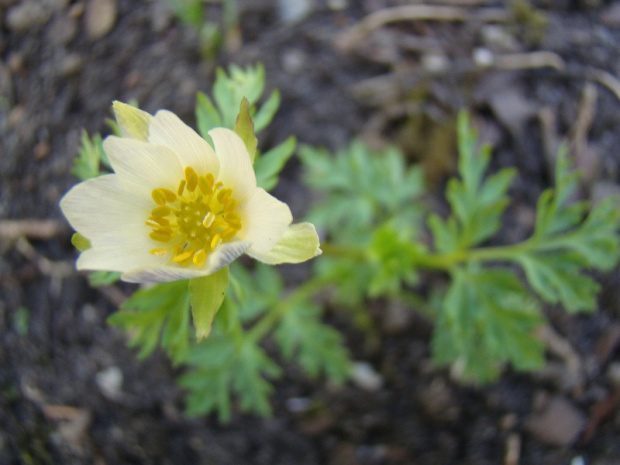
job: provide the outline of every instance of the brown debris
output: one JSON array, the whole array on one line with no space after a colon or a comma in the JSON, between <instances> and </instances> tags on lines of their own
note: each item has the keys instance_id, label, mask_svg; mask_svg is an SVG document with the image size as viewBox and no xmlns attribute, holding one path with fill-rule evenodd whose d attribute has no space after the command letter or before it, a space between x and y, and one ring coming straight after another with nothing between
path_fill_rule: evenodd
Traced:
<instances>
[{"instance_id":1,"label":"brown debris","mask_svg":"<svg viewBox=\"0 0 620 465\"><path fill-rule=\"evenodd\" d=\"M620 406L620 388L616 388L612 393L592 406L588 421L585 427L580 441L581 445L586 445L594 438L598 429L601 424L610 419Z\"/></svg>"},{"instance_id":2,"label":"brown debris","mask_svg":"<svg viewBox=\"0 0 620 465\"><path fill-rule=\"evenodd\" d=\"M351 52L357 45L361 41L374 30L393 22L402 21L430 20L435 21L455 21L459 22L476 19L477 21L494 22L506 21L508 15L505 10L494 8L479 8L475 12L471 12L466 9L452 6L408 5L398 7L382 9L369 15L356 25L339 35L336 41L336 47L343 52Z\"/></svg>"},{"instance_id":3,"label":"brown debris","mask_svg":"<svg viewBox=\"0 0 620 465\"><path fill-rule=\"evenodd\" d=\"M575 442L583 428L586 422L585 415L570 402L566 398L559 396L555 396L549 400L541 410L530 414L525 421L525 429L540 442L545 444L557 446L569 446Z\"/></svg>"}]
</instances>

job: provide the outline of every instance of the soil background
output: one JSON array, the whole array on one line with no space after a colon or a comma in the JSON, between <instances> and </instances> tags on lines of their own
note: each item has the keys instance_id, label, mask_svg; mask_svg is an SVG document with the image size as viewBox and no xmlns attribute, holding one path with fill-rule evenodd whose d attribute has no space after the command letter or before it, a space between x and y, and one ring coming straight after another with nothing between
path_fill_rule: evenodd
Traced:
<instances>
[{"instance_id":1,"label":"soil background","mask_svg":"<svg viewBox=\"0 0 620 465\"><path fill-rule=\"evenodd\" d=\"M239 0L239 35L232 34L213 60L204 58L196 31L180 22L166 5L152 0L0 0L0 464L205 464L224 465L533 464L620 465L620 318L618 271L597 277L603 286L596 314L569 316L557 307L546 309L551 324L544 337L549 349L547 368L536 374L517 374L508 369L499 382L482 388L455 383L448 371L434 368L429 361L430 326L409 310L371 301L372 316L379 331L378 343L372 345L347 316L331 308L327 317L342 330L354 359L367 361L383 384L377 390L356 382L340 388L307 379L291 364L272 397L275 414L270 420L236 413L230 425L219 425L215 418L188 419L183 416L183 394L174 384L175 371L160 352L140 363L121 332L105 322L133 287L121 284L101 289L90 289L84 275L74 271L75 252L70 243L71 232L57 208L60 197L77 181L69 174L83 130L106 133L111 101L136 99L144 110L171 109L192 126L196 91L210 92L216 66L265 64L268 89L281 89L282 108L259 142L266 148L294 133L302 143L338 148L357 135L378 146L387 141L399 144L412 162L424 163L433 193L428 202L441 210L442 185L454 169L454 116L460 107L469 107L484 138L495 145L493 167L516 166L520 173L511 193L514 199L498 243L523 239L532 229L536 196L552 182L553 157L560 140L568 140L577 164L585 171L581 197L599 199L620 192L620 86L614 76L620 76L620 3L600 0L479 1L451 0L428 2L431 18L443 7L467 12L456 20L404 20L386 24L364 37L353 36L350 29L368 15L418 3L393 0L293 1ZM275 195L290 203L295 217L301 218L310 198L299 182L299 164L294 159L287 167ZM221 21L220 3L207 2L208 20ZM316 406L309 412L295 408L301 398Z\"/></svg>"}]
</instances>

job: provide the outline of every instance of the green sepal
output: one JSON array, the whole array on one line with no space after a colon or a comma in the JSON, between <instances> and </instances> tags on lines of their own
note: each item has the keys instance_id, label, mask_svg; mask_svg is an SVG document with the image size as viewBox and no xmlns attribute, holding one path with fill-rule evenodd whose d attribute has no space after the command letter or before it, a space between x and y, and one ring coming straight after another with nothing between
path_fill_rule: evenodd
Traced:
<instances>
[{"instance_id":1,"label":"green sepal","mask_svg":"<svg viewBox=\"0 0 620 465\"><path fill-rule=\"evenodd\" d=\"M150 114L132 106L119 101L113 101L113 110L121 133L123 137L129 137L144 141L148 141L149 132L149 128L152 118Z\"/></svg>"},{"instance_id":2,"label":"green sepal","mask_svg":"<svg viewBox=\"0 0 620 465\"><path fill-rule=\"evenodd\" d=\"M215 273L202 277L190 279L189 284L191 310L195 328L197 341L201 341L204 338L208 337L211 332L213 321L225 297L228 284L228 267L224 267Z\"/></svg>"},{"instance_id":3,"label":"green sepal","mask_svg":"<svg viewBox=\"0 0 620 465\"><path fill-rule=\"evenodd\" d=\"M71 240L72 245L80 252L83 252L91 248L91 244L89 240L85 237L79 233L78 234L77 232L72 235Z\"/></svg>"},{"instance_id":4,"label":"green sepal","mask_svg":"<svg viewBox=\"0 0 620 465\"><path fill-rule=\"evenodd\" d=\"M234 128L234 132L241 137L248 151L251 161L254 162L256 156L257 140L255 136L254 125L253 121L250 115L250 106L248 101L245 97L241 100L239 111Z\"/></svg>"}]
</instances>

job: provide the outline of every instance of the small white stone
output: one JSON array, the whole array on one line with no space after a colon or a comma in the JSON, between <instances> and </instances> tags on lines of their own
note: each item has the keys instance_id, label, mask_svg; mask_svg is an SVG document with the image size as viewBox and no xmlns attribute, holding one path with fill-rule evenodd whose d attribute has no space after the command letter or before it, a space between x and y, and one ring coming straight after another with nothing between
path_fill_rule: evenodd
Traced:
<instances>
[{"instance_id":1,"label":"small white stone","mask_svg":"<svg viewBox=\"0 0 620 465\"><path fill-rule=\"evenodd\" d=\"M431 53L425 54L422 58L422 65L426 71L434 73L438 73L447 70L449 66L449 62L445 55L438 53Z\"/></svg>"},{"instance_id":2,"label":"small white stone","mask_svg":"<svg viewBox=\"0 0 620 465\"><path fill-rule=\"evenodd\" d=\"M479 47L474 50L473 55L473 59L476 64L481 67L488 67L492 65L494 61L494 57L492 52L488 49L483 47Z\"/></svg>"},{"instance_id":3,"label":"small white stone","mask_svg":"<svg viewBox=\"0 0 620 465\"><path fill-rule=\"evenodd\" d=\"M280 18L284 23L291 24L298 23L307 17L312 9L312 2L308 0L278 0L278 10Z\"/></svg>"},{"instance_id":4,"label":"small white stone","mask_svg":"<svg viewBox=\"0 0 620 465\"><path fill-rule=\"evenodd\" d=\"M352 370L352 380L355 385L360 388L369 391L378 391L383 385L383 379L380 374L376 372L374 368L368 362L354 362Z\"/></svg>"},{"instance_id":5,"label":"small white stone","mask_svg":"<svg viewBox=\"0 0 620 465\"><path fill-rule=\"evenodd\" d=\"M570 465L586 465L586 463L582 456L575 456L571 461Z\"/></svg>"},{"instance_id":6,"label":"small white stone","mask_svg":"<svg viewBox=\"0 0 620 465\"><path fill-rule=\"evenodd\" d=\"M111 366L96 374L96 383L103 395L110 399L115 399L119 398L121 393L120 391L123 381L123 375L121 369L115 366Z\"/></svg>"}]
</instances>

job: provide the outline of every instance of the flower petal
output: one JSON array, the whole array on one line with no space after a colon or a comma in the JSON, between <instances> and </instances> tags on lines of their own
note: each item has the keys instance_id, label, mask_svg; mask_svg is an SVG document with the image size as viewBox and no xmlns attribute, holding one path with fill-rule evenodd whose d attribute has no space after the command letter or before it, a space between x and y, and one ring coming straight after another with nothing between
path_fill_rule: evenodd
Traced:
<instances>
[{"instance_id":1,"label":"flower petal","mask_svg":"<svg viewBox=\"0 0 620 465\"><path fill-rule=\"evenodd\" d=\"M218 160L211 146L193 130L179 119L176 115L166 110L160 110L155 114L149 127L149 142L167 146L175 152L183 168L190 166L200 175L211 173L217 178L219 171L219 165Z\"/></svg>"},{"instance_id":2,"label":"flower petal","mask_svg":"<svg viewBox=\"0 0 620 465\"><path fill-rule=\"evenodd\" d=\"M166 146L153 144L135 139L121 138L113 136L108 136L102 144L106 153L122 187L128 191L149 198L153 189L162 187L176 192L179 182L183 177L183 171L177 155Z\"/></svg>"},{"instance_id":3,"label":"flower petal","mask_svg":"<svg viewBox=\"0 0 620 465\"><path fill-rule=\"evenodd\" d=\"M241 217L242 228L237 235L240 239L249 241L253 244L248 253L267 254L281 238L285 231L292 221L292 215L288 206L269 194L264 190L260 188L256 188L252 194L243 202L239 206L237 211Z\"/></svg>"},{"instance_id":4,"label":"flower petal","mask_svg":"<svg viewBox=\"0 0 620 465\"><path fill-rule=\"evenodd\" d=\"M166 282L185 279L189 279L212 274L219 270L233 261L241 255L250 247L250 243L242 241L238 241L221 245L215 251L210 254L206 263L202 268L187 268L169 265L141 268L137 268L126 271L121 277L123 281L136 283L151 282Z\"/></svg>"},{"instance_id":5,"label":"flower petal","mask_svg":"<svg viewBox=\"0 0 620 465\"><path fill-rule=\"evenodd\" d=\"M149 246L146 240L135 237L133 241L126 239L124 243L120 244L110 244L97 247L93 247L81 253L77 261L77 270L99 270L124 272L138 268L150 268L162 266L163 262L168 262L170 258L156 256L149 253Z\"/></svg>"},{"instance_id":6,"label":"flower petal","mask_svg":"<svg viewBox=\"0 0 620 465\"><path fill-rule=\"evenodd\" d=\"M89 179L76 185L61 199L60 206L63 213L73 228L88 239L94 248L109 241L123 241L125 237L132 241L134 237L148 238L150 230L148 226L144 224L149 215L153 203L151 199L128 192L121 187L116 174L111 174Z\"/></svg>"},{"instance_id":7,"label":"flower petal","mask_svg":"<svg viewBox=\"0 0 620 465\"><path fill-rule=\"evenodd\" d=\"M224 187L232 189L233 197L239 202L243 201L256 187L256 178L253 166L245 144L239 136L231 130L223 128L217 128L208 132L213 140L215 148L215 152L219 161L220 167L219 180L223 183Z\"/></svg>"},{"instance_id":8,"label":"flower petal","mask_svg":"<svg viewBox=\"0 0 620 465\"><path fill-rule=\"evenodd\" d=\"M148 128L152 118L150 114L132 106L118 101L113 101L113 108L118 125L122 136L126 138L133 138L144 141L148 140Z\"/></svg>"},{"instance_id":9,"label":"flower petal","mask_svg":"<svg viewBox=\"0 0 620 465\"><path fill-rule=\"evenodd\" d=\"M258 253L255 251L247 251L248 255L266 264L274 265L284 263L301 263L322 254L320 247L319 240L315 227L310 223L299 223L290 225L285 231L281 238L269 252L265 254Z\"/></svg>"}]
</instances>

